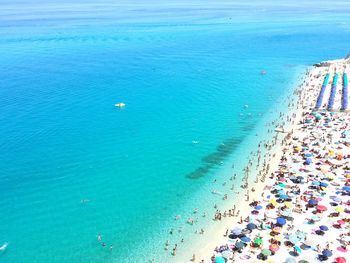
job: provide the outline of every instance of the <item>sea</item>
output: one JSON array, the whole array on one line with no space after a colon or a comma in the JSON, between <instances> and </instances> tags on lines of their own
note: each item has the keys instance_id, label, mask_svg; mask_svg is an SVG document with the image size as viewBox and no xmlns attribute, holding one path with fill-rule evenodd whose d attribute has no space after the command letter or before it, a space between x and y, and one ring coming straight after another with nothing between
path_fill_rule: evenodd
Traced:
<instances>
[{"instance_id":1,"label":"sea","mask_svg":"<svg viewBox=\"0 0 350 263\"><path fill-rule=\"evenodd\" d=\"M186 223L187 218L195 216L203 229L212 222L213 205L222 203L222 196L212 194L211 190L225 193L224 183L236 172L237 178L233 183L239 187L248 153L256 149L255 139L263 139L266 133L265 121L287 106L282 100L291 94L309 66L320 61L344 57L350 52L350 1L222 0L69 0L0 0L0 248L0 263L104 263L115 262L132 263L182 261L171 256L171 249L165 251L164 244L168 239L171 247L177 242L179 251L191 250L197 227ZM116 107L115 103L125 103L125 107ZM181 215L180 220L174 221L175 215Z\"/></svg>"}]
</instances>

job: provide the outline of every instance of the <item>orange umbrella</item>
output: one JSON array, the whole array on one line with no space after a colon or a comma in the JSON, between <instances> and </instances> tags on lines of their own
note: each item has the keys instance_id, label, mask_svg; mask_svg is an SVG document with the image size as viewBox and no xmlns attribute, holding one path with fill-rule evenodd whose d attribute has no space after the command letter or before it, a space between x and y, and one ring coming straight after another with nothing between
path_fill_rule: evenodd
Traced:
<instances>
[{"instance_id":1,"label":"orange umbrella","mask_svg":"<svg viewBox=\"0 0 350 263\"><path fill-rule=\"evenodd\" d=\"M279 250L279 246L276 244L271 244L269 247L269 249L273 252L275 252Z\"/></svg>"}]
</instances>

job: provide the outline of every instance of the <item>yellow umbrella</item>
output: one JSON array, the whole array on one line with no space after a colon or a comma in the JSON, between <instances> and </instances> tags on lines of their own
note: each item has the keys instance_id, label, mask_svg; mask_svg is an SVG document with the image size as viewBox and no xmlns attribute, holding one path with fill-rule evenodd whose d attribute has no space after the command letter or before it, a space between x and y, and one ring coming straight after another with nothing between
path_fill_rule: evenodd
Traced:
<instances>
[{"instance_id":1,"label":"yellow umbrella","mask_svg":"<svg viewBox=\"0 0 350 263\"><path fill-rule=\"evenodd\" d=\"M339 212L344 212L344 208L340 207L336 207L335 210L335 211L341 213Z\"/></svg>"},{"instance_id":2,"label":"yellow umbrella","mask_svg":"<svg viewBox=\"0 0 350 263\"><path fill-rule=\"evenodd\" d=\"M284 202L284 204L287 208L291 208L292 207L292 203L290 202Z\"/></svg>"},{"instance_id":3,"label":"yellow umbrella","mask_svg":"<svg viewBox=\"0 0 350 263\"><path fill-rule=\"evenodd\" d=\"M283 237L284 236L279 235L277 236L276 236L273 238L279 241L282 241Z\"/></svg>"},{"instance_id":4,"label":"yellow umbrella","mask_svg":"<svg viewBox=\"0 0 350 263\"><path fill-rule=\"evenodd\" d=\"M275 199L271 199L271 204L275 206L279 205L278 204L276 200Z\"/></svg>"},{"instance_id":5,"label":"yellow umbrella","mask_svg":"<svg viewBox=\"0 0 350 263\"><path fill-rule=\"evenodd\" d=\"M327 173L325 176L330 180L334 180L334 174L330 173Z\"/></svg>"}]
</instances>

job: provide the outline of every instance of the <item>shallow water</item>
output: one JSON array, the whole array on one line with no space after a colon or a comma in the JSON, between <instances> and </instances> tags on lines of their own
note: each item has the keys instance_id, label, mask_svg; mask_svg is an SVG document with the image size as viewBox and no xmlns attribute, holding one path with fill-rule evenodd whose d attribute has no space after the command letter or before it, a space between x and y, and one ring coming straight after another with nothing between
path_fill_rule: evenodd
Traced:
<instances>
[{"instance_id":1,"label":"shallow water","mask_svg":"<svg viewBox=\"0 0 350 263\"><path fill-rule=\"evenodd\" d=\"M207 184L225 167L228 156L235 154L239 163L242 154L239 145L248 139L256 125L282 96L295 80L295 76L311 63L345 56L348 52L349 35L349 5L339 2L314 5L315 1L309 1L303 6L296 6L287 2L252 2L248 5L243 2L232 3L224 1L203 4L199 1L151 2L146 5L139 2L89 2L76 1L72 3L57 1L6 1L0 2L0 60L2 67L0 74L0 212L0 243L9 242L7 250L0 254L1 262L143 262L152 256L166 262L167 254L160 245L167 237L167 229L174 226L173 218L176 214L189 215L189 200L194 200L194 207L206 207ZM100 232L108 247L103 249L96 238ZM124 109L115 109L114 104L121 101L127 104ZM190 238L190 233L183 231L184 239ZM260 75L261 70L267 70L267 75ZM111 243L114 247L112 252L107 249ZM226 147L220 147L221 142L226 142Z\"/></svg>"}]
</instances>

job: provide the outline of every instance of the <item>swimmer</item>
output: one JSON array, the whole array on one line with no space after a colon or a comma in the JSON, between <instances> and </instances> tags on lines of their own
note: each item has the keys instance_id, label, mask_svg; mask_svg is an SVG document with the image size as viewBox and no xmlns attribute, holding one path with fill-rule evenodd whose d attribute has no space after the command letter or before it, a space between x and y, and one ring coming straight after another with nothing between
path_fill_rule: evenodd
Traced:
<instances>
[{"instance_id":1,"label":"swimmer","mask_svg":"<svg viewBox=\"0 0 350 263\"><path fill-rule=\"evenodd\" d=\"M98 234L97 239L99 241L103 240L102 239L102 235L100 234Z\"/></svg>"}]
</instances>

